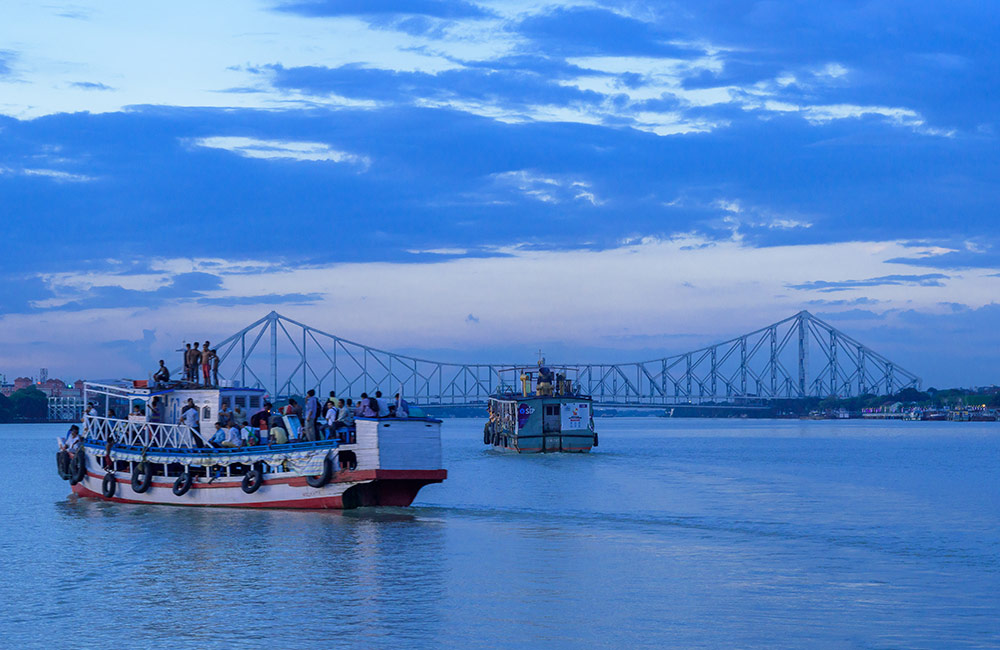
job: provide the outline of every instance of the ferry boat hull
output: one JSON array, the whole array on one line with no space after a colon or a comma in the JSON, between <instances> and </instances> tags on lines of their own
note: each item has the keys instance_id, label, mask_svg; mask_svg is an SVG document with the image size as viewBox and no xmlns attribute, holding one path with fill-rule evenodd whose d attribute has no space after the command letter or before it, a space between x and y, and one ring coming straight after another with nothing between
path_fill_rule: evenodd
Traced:
<instances>
[{"instance_id":1,"label":"ferry boat hull","mask_svg":"<svg viewBox=\"0 0 1000 650\"><path fill-rule=\"evenodd\" d=\"M426 485L441 482L447 478L447 470L349 470L338 473L326 486L311 487L304 476L269 477L263 480L260 489L249 495L242 489L242 479L194 482L187 493L179 496L173 494L173 477L158 477L145 492L137 493L131 487L130 473L114 472L116 487L113 497L105 497L103 493L104 475L88 471L83 479L71 488L77 496L121 503L216 507L302 509L347 509L372 506L394 506L403 507L411 505L420 489ZM97 466L97 458L89 459L93 466Z\"/></svg>"}]
</instances>

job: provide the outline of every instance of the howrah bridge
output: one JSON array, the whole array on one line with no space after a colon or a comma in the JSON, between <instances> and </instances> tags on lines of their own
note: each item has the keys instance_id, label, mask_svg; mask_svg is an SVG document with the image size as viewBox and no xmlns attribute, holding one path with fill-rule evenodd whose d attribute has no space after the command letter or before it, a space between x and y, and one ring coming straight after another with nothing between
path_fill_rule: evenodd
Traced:
<instances>
[{"instance_id":1,"label":"howrah bridge","mask_svg":"<svg viewBox=\"0 0 1000 650\"><path fill-rule=\"evenodd\" d=\"M735 338L687 352L634 363L558 363L583 393L592 395L595 402L608 407L660 407L707 404L765 404L780 400L835 396L840 398L869 394L892 394L906 387L920 388L920 378L805 310L797 314ZM214 346L220 357L220 379L232 385L261 387L273 397L304 395L309 388L322 395L333 389L340 396L355 396L378 389L390 395L401 390L405 399L426 406L461 406L481 404L502 386L499 371L519 364L454 363L428 360L367 346L312 327L273 311Z\"/></svg>"}]
</instances>

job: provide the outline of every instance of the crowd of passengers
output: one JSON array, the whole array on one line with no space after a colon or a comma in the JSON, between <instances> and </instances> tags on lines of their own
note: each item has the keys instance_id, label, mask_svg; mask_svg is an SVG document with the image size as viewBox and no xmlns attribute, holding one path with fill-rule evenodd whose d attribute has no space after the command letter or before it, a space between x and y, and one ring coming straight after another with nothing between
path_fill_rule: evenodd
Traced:
<instances>
[{"instance_id":1,"label":"crowd of passengers","mask_svg":"<svg viewBox=\"0 0 1000 650\"><path fill-rule=\"evenodd\" d=\"M179 424L184 424L196 433L195 440L202 439L209 447L230 448L261 445L337 439L347 444L355 438L355 417L374 418L409 418L410 405L398 392L392 401L383 397L381 391L376 391L373 397L363 392L359 400L338 398L333 390L321 408L315 390L309 390L303 407L292 397L284 407L276 408L269 402L264 402L261 409L249 416L238 403L232 409L224 401L216 419L213 431L201 431L200 408L189 398L181 410ZM162 403L157 395L147 403L145 411L138 405L134 406L131 415L143 417L146 422L157 423L162 422ZM60 449L75 452L80 429L75 424L66 437L59 439ZM96 405L88 402L86 415L98 416ZM106 416L112 419L118 417L112 408Z\"/></svg>"}]
</instances>

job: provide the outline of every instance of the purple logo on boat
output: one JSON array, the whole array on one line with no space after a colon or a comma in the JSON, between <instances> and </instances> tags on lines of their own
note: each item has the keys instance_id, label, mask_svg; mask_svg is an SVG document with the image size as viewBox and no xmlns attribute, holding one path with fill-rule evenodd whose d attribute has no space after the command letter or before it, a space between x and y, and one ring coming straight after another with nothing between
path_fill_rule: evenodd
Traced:
<instances>
[{"instance_id":1,"label":"purple logo on boat","mask_svg":"<svg viewBox=\"0 0 1000 650\"><path fill-rule=\"evenodd\" d=\"M534 409L530 405L526 404L520 404L518 407L518 428L523 428L527 422L530 416L534 411Z\"/></svg>"}]
</instances>

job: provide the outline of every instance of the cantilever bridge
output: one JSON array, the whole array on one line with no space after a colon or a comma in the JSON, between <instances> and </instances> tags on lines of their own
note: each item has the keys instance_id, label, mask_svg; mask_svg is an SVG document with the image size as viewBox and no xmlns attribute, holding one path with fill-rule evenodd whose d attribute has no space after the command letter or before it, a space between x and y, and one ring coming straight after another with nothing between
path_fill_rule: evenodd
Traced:
<instances>
[{"instance_id":1,"label":"cantilever bridge","mask_svg":"<svg viewBox=\"0 0 1000 650\"><path fill-rule=\"evenodd\" d=\"M693 351L635 363L559 363L573 370L581 390L605 406L648 407L712 403L744 404L783 399L893 393L905 387L920 387L920 379L851 337L805 311L739 337ZM389 352L356 343L272 312L216 345L221 361L221 377L241 385L263 387L273 396L302 395L310 388L355 397L378 388L391 395L402 387L405 399L424 405L480 405L501 385L498 370L516 364L466 364L437 362Z\"/></svg>"}]
</instances>

